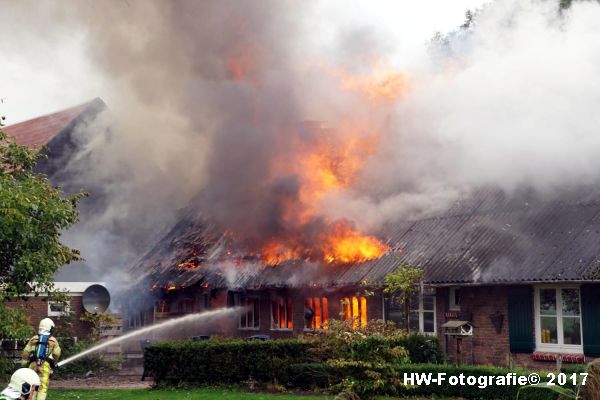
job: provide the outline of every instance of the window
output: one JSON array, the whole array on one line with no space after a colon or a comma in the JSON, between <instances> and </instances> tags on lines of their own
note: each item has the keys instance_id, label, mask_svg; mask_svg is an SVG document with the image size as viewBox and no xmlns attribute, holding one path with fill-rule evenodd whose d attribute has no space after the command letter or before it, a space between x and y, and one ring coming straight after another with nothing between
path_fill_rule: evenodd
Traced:
<instances>
[{"instance_id":1,"label":"window","mask_svg":"<svg viewBox=\"0 0 600 400\"><path fill-rule=\"evenodd\" d=\"M245 312L240 315L240 320L239 329L259 329L260 325L259 312L259 298L242 298L238 304L245 308Z\"/></svg>"},{"instance_id":2,"label":"window","mask_svg":"<svg viewBox=\"0 0 600 400\"><path fill-rule=\"evenodd\" d=\"M548 351L560 351L582 353L581 317L580 304L580 295L579 288L573 287L548 287L538 287L535 289L536 333L536 346L537 350Z\"/></svg>"},{"instance_id":3,"label":"window","mask_svg":"<svg viewBox=\"0 0 600 400\"><path fill-rule=\"evenodd\" d=\"M461 290L460 288L453 287L449 289L449 309L455 311L456 311L460 310Z\"/></svg>"},{"instance_id":4,"label":"window","mask_svg":"<svg viewBox=\"0 0 600 400\"><path fill-rule=\"evenodd\" d=\"M292 315L292 299L285 297L283 298L279 298L271 301L271 330L290 330L293 328Z\"/></svg>"},{"instance_id":5,"label":"window","mask_svg":"<svg viewBox=\"0 0 600 400\"><path fill-rule=\"evenodd\" d=\"M410 331L431 334L436 334L435 315L435 295L430 293L415 293L411 298L409 302L409 327ZM405 306L402 302L401 296L393 296L389 299L388 308L388 318L396 323L398 327L406 329Z\"/></svg>"},{"instance_id":6,"label":"window","mask_svg":"<svg viewBox=\"0 0 600 400\"><path fill-rule=\"evenodd\" d=\"M179 313L192 313L194 310L194 300L190 298L185 298L180 302L178 306L179 310Z\"/></svg>"},{"instance_id":7,"label":"window","mask_svg":"<svg viewBox=\"0 0 600 400\"><path fill-rule=\"evenodd\" d=\"M327 297L311 297L306 300L305 307L305 329L327 329L328 323L328 301Z\"/></svg>"},{"instance_id":8,"label":"window","mask_svg":"<svg viewBox=\"0 0 600 400\"><path fill-rule=\"evenodd\" d=\"M206 311L207 310L210 308L210 296L208 293L204 293L202 296L203 300L203 307Z\"/></svg>"},{"instance_id":9,"label":"window","mask_svg":"<svg viewBox=\"0 0 600 400\"><path fill-rule=\"evenodd\" d=\"M410 314L411 328L422 333L434 334L436 333L435 314L435 295L429 294L416 295L418 297L417 301L413 300L410 305Z\"/></svg>"},{"instance_id":10,"label":"window","mask_svg":"<svg viewBox=\"0 0 600 400\"><path fill-rule=\"evenodd\" d=\"M344 320L354 320L353 327L355 328L366 325L367 321L367 299L364 297L356 297L347 297L343 298L342 302L343 314Z\"/></svg>"},{"instance_id":11,"label":"window","mask_svg":"<svg viewBox=\"0 0 600 400\"><path fill-rule=\"evenodd\" d=\"M156 303L156 312L161 313L169 313L170 311L170 303L168 300L164 299L157 302Z\"/></svg>"},{"instance_id":12,"label":"window","mask_svg":"<svg viewBox=\"0 0 600 400\"><path fill-rule=\"evenodd\" d=\"M53 316L57 317L64 316L68 315L70 312L70 304L66 303L58 302L49 301L51 302L48 302L48 317Z\"/></svg>"}]
</instances>

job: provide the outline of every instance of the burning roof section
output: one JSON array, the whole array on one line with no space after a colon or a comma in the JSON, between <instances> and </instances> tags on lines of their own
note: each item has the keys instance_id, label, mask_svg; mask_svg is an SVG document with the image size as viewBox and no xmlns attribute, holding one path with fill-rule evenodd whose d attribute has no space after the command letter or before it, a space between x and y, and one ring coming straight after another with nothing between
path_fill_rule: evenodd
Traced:
<instances>
[{"instance_id":1,"label":"burning roof section","mask_svg":"<svg viewBox=\"0 0 600 400\"><path fill-rule=\"evenodd\" d=\"M216 235L202 218L188 215L135 266L134 270L151 279L155 285L174 288L190 286L201 282L204 286L255 289L267 287L302 287L309 286L332 287L355 286L361 284L379 286L383 284L385 276L404 264L422 267L425 271L425 282L433 284L496 284L522 282L555 281L586 281L600 279L600 259L597 245L600 241L600 195L595 191L578 192L549 201L542 200L533 193L524 192L517 196L508 196L499 190L486 189L458 202L444 214L429 218L392 224L380 238L391 247L383 256L366 262L343 265L292 260L274 266L263 264L259 258L245 257L228 249L227 242L232 239L226 234Z\"/></svg>"}]
</instances>

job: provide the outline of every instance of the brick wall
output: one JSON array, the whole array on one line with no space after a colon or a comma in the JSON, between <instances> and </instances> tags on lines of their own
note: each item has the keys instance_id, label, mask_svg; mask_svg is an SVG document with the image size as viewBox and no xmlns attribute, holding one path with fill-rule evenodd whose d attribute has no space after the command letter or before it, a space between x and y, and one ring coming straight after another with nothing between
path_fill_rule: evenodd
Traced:
<instances>
[{"instance_id":1,"label":"brick wall","mask_svg":"<svg viewBox=\"0 0 600 400\"><path fill-rule=\"evenodd\" d=\"M268 335L275 338L288 337L301 333L305 331L305 302L308 297L327 297L328 301L328 315L329 319L339 319L342 311L342 298L362 295L363 291L355 288L332 290L324 289L320 290L314 289L301 289L267 290L246 293L245 296L255 296L260 298L260 329L237 329L237 333L233 333L234 336L246 337L259 334L264 335ZM293 330L285 330L271 329L271 301L278 297L286 297L292 299L292 314ZM367 296L367 320L383 319L382 291L380 290L375 292L373 296Z\"/></svg>"},{"instance_id":2,"label":"brick wall","mask_svg":"<svg viewBox=\"0 0 600 400\"><path fill-rule=\"evenodd\" d=\"M474 326L474 334L470 337L462 337L462 347L461 356L463 364L491 364L501 366L509 365L508 311L507 294L508 287L498 286L483 286L479 287L461 287L461 304L457 319L447 315L450 311L448 301L449 288L438 288L436 292L438 335L440 342L445 349L452 363L457 361L457 338L445 335L441 326L445 321L456 319L469 320ZM497 313L503 315L503 320L500 332L497 331L492 322L490 316Z\"/></svg>"},{"instance_id":3,"label":"brick wall","mask_svg":"<svg viewBox=\"0 0 600 400\"><path fill-rule=\"evenodd\" d=\"M56 336L68 336L81 338L88 336L91 332L89 324L79 320L84 311L81 296L72 296L69 298L72 315L67 317L48 316L48 303L46 297L42 296L31 296L21 298L13 299L6 301L5 304L10 307L24 309L29 318L29 322L36 332L41 320L48 317L52 319L56 325Z\"/></svg>"},{"instance_id":4,"label":"brick wall","mask_svg":"<svg viewBox=\"0 0 600 400\"><path fill-rule=\"evenodd\" d=\"M508 299L511 286L480 286L476 287L461 287L461 315L459 319L468 319L474 324L474 336L462 338L462 364L490 364L500 366L517 366L532 369L554 369L556 363L552 362L534 361L529 353L511 353L509 344ZM446 318L445 313L449 311L448 300L449 302L448 288L437 288L436 293L436 301L438 336L441 344L449 356L452 363L456 362L456 340L452 336L446 337L442 331L441 324L453 318ZM500 313L503 317L502 329L498 333L490 318L493 313ZM592 358L587 357L586 362L591 362ZM531 320L532 328L535 322Z\"/></svg>"}]
</instances>

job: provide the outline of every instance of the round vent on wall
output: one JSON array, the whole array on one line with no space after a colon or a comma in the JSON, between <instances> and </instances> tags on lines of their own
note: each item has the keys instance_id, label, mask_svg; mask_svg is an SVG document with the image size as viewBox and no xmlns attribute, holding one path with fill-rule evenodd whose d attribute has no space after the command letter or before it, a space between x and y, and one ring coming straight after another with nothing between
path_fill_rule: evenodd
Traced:
<instances>
[{"instance_id":1,"label":"round vent on wall","mask_svg":"<svg viewBox=\"0 0 600 400\"><path fill-rule=\"evenodd\" d=\"M103 285L95 284L88 287L83 294L83 307L87 312L95 314L104 313L110 305L110 295L107 289Z\"/></svg>"}]
</instances>

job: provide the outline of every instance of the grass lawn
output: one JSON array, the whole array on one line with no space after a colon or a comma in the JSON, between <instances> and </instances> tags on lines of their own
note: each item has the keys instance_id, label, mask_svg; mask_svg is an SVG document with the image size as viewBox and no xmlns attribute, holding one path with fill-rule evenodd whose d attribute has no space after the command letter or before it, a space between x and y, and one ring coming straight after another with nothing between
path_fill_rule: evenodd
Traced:
<instances>
[{"instance_id":1,"label":"grass lawn","mask_svg":"<svg viewBox=\"0 0 600 400\"><path fill-rule=\"evenodd\" d=\"M322 396L304 396L285 394L251 393L227 389L195 389L190 391L176 390L119 389L105 390L84 389L82 390L69 390L58 389L50 391L49 397L53 400L145 400L167 400L176 399L199 400L211 400L215 399L232 400L303 400L332 400L334 397ZM392 400L391 398L381 397L380 400ZM420 400L416 398L412 400Z\"/></svg>"},{"instance_id":2,"label":"grass lawn","mask_svg":"<svg viewBox=\"0 0 600 400\"><path fill-rule=\"evenodd\" d=\"M239 400L243 399L256 400L318 400L333 399L333 397L319 396L300 396L285 394L272 394L243 392L227 389L196 389L188 391L180 390L154 390L134 389L130 390L124 389L100 390L69 390L57 389L55 390L50 390L49 398L53 400L164 400L178 399L197 400L211 400L215 399L232 400Z\"/></svg>"}]
</instances>

